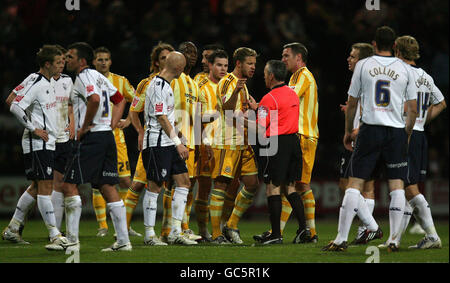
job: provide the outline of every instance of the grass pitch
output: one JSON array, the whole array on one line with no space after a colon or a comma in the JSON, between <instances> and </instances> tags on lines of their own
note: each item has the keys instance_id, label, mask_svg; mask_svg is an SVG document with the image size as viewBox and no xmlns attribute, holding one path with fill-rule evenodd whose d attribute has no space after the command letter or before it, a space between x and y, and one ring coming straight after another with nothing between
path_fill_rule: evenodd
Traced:
<instances>
[{"instance_id":1,"label":"grass pitch","mask_svg":"<svg viewBox=\"0 0 450 283\"><path fill-rule=\"evenodd\" d=\"M245 244L218 246L210 244L200 244L196 246L169 246L161 247L145 246L141 237L130 237L133 247L133 252L102 253L101 249L109 246L114 242L112 222L108 222L110 229L108 236L101 238L96 237L97 225L95 220L86 219L83 217L80 224L80 239L81 247L79 258L80 263L123 263L127 262L144 263L363 263L372 255L365 252L368 246L375 246L381 243L387 238L389 231L389 223L381 220L381 226L384 232L383 240L372 241L366 246L350 246L346 252L322 252L321 248L336 236L337 230L337 220L327 220L317 219L316 224L319 238L319 242L315 244L291 244L292 240L295 236L296 226L292 219L286 228L284 238L284 244L268 246L251 246L254 242L252 236L266 230L269 226L268 221L258 220L253 221L243 220L240 224L241 236ZM43 247L47 244L47 231L40 217L27 222L23 235L24 240L28 241L32 245L20 245L0 240L0 263L64 263L71 255L64 252L48 251ZM423 250L408 250L408 246L416 244L422 237L421 235L412 235L407 232L403 237L400 251L396 253L389 253L385 250L379 250L379 262L384 263L449 263L449 228L448 221L436 221L435 225L443 245L443 249ZM142 220L136 219L132 225L135 230L143 234L144 230ZM356 233L356 220L348 237L350 242ZM0 229L5 228L9 221L2 219L0 223ZM194 219L190 225L196 231L197 225ZM160 232L160 226L156 226L156 231Z\"/></svg>"}]
</instances>

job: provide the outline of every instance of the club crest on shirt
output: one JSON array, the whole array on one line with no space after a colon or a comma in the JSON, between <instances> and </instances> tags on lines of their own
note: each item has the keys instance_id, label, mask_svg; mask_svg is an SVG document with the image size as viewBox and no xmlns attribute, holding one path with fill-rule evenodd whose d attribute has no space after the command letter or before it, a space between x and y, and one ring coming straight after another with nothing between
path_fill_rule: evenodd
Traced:
<instances>
[{"instance_id":1,"label":"club crest on shirt","mask_svg":"<svg viewBox=\"0 0 450 283\"><path fill-rule=\"evenodd\" d=\"M140 98L139 100L139 97L135 96L132 102L132 106L135 107L136 107L136 106L139 102Z\"/></svg>"},{"instance_id":2,"label":"club crest on shirt","mask_svg":"<svg viewBox=\"0 0 450 283\"><path fill-rule=\"evenodd\" d=\"M89 85L87 86L86 87L86 91L89 93L94 91L94 86L93 85Z\"/></svg>"},{"instance_id":3,"label":"club crest on shirt","mask_svg":"<svg viewBox=\"0 0 450 283\"><path fill-rule=\"evenodd\" d=\"M163 110L163 103L161 102L162 103L157 103L155 106L155 111L158 112L162 112Z\"/></svg>"}]
</instances>

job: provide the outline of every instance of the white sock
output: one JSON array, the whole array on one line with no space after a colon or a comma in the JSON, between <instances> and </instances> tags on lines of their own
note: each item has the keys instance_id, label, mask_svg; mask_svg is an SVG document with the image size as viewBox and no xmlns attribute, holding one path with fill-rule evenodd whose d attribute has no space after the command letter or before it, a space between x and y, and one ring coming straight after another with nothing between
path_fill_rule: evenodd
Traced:
<instances>
[{"instance_id":1,"label":"white sock","mask_svg":"<svg viewBox=\"0 0 450 283\"><path fill-rule=\"evenodd\" d=\"M56 221L50 195L37 195L37 200L38 208L40 212L46 226L49 232L49 234L50 238L54 238L56 236L61 233L60 232L56 226Z\"/></svg>"},{"instance_id":2,"label":"white sock","mask_svg":"<svg viewBox=\"0 0 450 283\"><path fill-rule=\"evenodd\" d=\"M64 212L64 195L62 192L58 192L54 190L53 191L51 195L51 200L53 205L55 216L56 222L56 226L60 231L61 229L61 225Z\"/></svg>"},{"instance_id":3,"label":"white sock","mask_svg":"<svg viewBox=\"0 0 450 283\"><path fill-rule=\"evenodd\" d=\"M402 235L406 230L409 223L410 219L412 215L413 210L408 201L406 199L405 202L405 206L400 229L400 234L398 237L398 243L400 243Z\"/></svg>"},{"instance_id":4,"label":"white sock","mask_svg":"<svg viewBox=\"0 0 450 283\"><path fill-rule=\"evenodd\" d=\"M145 229L145 237L148 238L154 236L155 236L154 228L156 220L157 204L158 196L159 194L151 192L147 190L146 190L144 195L143 202L144 223Z\"/></svg>"},{"instance_id":5,"label":"white sock","mask_svg":"<svg viewBox=\"0 0 450 283\"><path fill-rule=\"evenodd\" d=\"M378 229L378 225L373 217L371 212L369 209L366 201L360 193L359 195L359 200L357 214L360 219L367 228L371 231L377 231ZM373 213L373 208L372 211Z\"/></svg>"},{"instance_id":6,"label":"white sock","mask_svg":"<svg viewBox=\"0 0 450 283\"><path fill-rule=\"evenodd\" d=\"M9 225L11 229L16 230L18 230L21 224L23 224L25 217L29 211L34 205L36 203L36 199L31 196L26 190L21 196L18 201L14 214L11 220Z\"/></svg>"},{"instance_id":7,"label":"white sock","mask_svg":"<svg viewBox=\"0 0 450 283\"><path fill-rule=\"evenodd\" d=\"M189 191L188 188L178 187L176 187L174 193L172 200L172 219L171 234L177 234L181 232L181 222L183 218L185 208Z\"/></svg>"},{"instance_id":8,"label":"white sock","mask_svg":"<svg viewBox=\"0 0 450 283\"><path fill-rule=\"evenodd\" d=\"M373 216L373 213L375 205L375 199L364 198L365 201L371 215L372 214Z\"/></svg>"},{"instance_id":9,"label":"white sock","mask_svg":"<svg viewBox=\"0 0 450 283\"><path fill-rule=\"evenodd\" d=\"M406 200L405 196L405 192L402 188L401 190L395 190L390 192L391 202L390 200L389 212L390 234L387 243L394 242L398 244L398 242L402 227L401 226L404 213L405 202Z\"/></svg>"},{"instance_id":10,"label":"white sock","mask_svg":"<svg viewBox=\"0 0 450 283\"><path fill-rule=\"evenodd\" d=\"M340 210L339 216L338 233L334 243L340 245L343 241L347 241L349 232L353 219L358 211L360 191L356 189L350 188L345 191L345 193Z\"/></svg>"},{"instance_id":11,"label":"white sock","mask_svg":"<svg viewBox=\"0 0 450 283\"><path fill-rule=\"evenodd\" d=\"M126 209L122 200L119 201L107 203L107 208L109 209L114 228L117 235L117 242L119 245L123 245L129 242L129 238L126 219Z\"/></svg>"},{"instance_id":12,"label":"white sock","mask_svg":"<svg viewBox=\"0 0 450 283\"><path fill-rule=\"evenodd\" d=\"M79 238L79 225L82 209L82 204L81 197L78 195L70 197L67 197L64 199L66 216L66 231L67 237L69 241L74 243L78 242Z\"/></svg>"},{"instance_id":13,"label":"white sock","mask_svg":"<svg viewBox=\"0 0 450 283\"><path fill-rule=\"evenodd\" d=\"M417 207L417 216L419 221L422 225L423 228L426 232L427 236L437 239L438 237L434 224L432 217L431 210L428 203L422 194L419 194L412 199L411 199L409 203L410 203L413 209Z\"/></svg>"}]
</instances>

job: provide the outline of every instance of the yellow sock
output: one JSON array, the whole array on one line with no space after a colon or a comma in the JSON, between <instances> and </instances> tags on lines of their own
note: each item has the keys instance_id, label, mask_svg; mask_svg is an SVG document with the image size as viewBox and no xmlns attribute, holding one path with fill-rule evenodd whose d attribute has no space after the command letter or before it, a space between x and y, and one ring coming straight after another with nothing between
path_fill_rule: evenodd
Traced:
<instances>
[{"instance_id":1,"label":"yellow sock","mask_svg":"<svg viewBox=\"0 0 450 283\"><path fill-rule=\"evenodd\" d=\"M92 201L97 221L99 225L99 228L104 228L108 229L108 227L106 219L106 202L98 189L92 189Z\"/></svg>"},{"instance_id":2,"label":"yellow sock","mask_svg":"<svg viewBox=\"0 0 450 283\"><path fill-rule=\"evenodd\" d=\"M195 209L196 217L199 229L199 233L201 233L207 231L207 228L209 220L209 208L208 201L206 200L198 200L200 199L194 201L195 205L194 204Z\"/></svg>"},{"instance_id":3,"label":"yellow sock","mask_svg":"<svg viewBox=\"0 0 450 283\"><path fill-rule=\"evenodd\" d=\"M182 222L181 227L182 227L182 231L190 229L189 228L189 223L190 213L192 208L193 200L193 190L190 190L188 194L186 204Z\"/></svg>"},{"instance_id":4,"label":"yellow sock","mask_svg":"<svg viewBox=\"0 0 450 283\"><path fill-rule=\"evenodd\" d=\"M119 196L125 204L126 196L127 198L128 188L120 188L119 186L118 190Z\"/></svg>"},{"instance_id":5,"label":"yellow sock","mask_svg":"<svg viewBox=\"0 0 450 283\"><path fill-rule=\"evenodd\" d=\"M132 216L137 205L139 200L140 193L136 192L130 188L129 188L124 202L125 204L126 211L127 227L129 229Z\"/></svg>"},{"instance_id":6,"label":"yellow sock","mask_svg":"<svg viewBox=\"0 0 450 283\"><path fill-rule=\"evenodd\" d=\"M242 216L250 206L253 202L254 194L247 191L245 187L244 186L238 194L235 201L235 205L231 215L227 223L227 227L231 228L232 229L238 229L238 224Z\"/></svg>"},{"instance_id":7,"label":"yellow sock","mask_svg":"<svg viewBox=\"0 0 450 283\"><path fill-rule=\"evenodd\" d=\"M164 190L163 199L163 214L162 225L161 236L168 236L171 230L171 226L172 210L171 206L172 196L172 192L175 190L169 190L165 188Z\"/></svg>"},{"instance_id":8,"label":"yellow sock","mask_svg":"<svg viewBox=\"0 0 450 283\"><path fill-rule=\"evenodd\" d=\"M304 207L305 216L306 222L307 227L309 227L311 234L312 238L315 234L316 236L315 221L315 201L314 196L312 190L307 191L300 194Z\"/></svg>"},{"instance_id":9,"label":"yellow sock","mask_svg":"<svg viewBox=\"0 0 450 283\"><path fill-rule=\"evenodd\" d=\"M222 211L222 215L221 219L222 223L226 223L231 215L233 208L234 208L235 196L231 195L227 192L226 192Z\"/></svg>"},{"instance_id":10,"label":"yellow sock","mask_svg":"<svg viewBox=\"0 0 450 283\"><path fill-rule=\"evenodd\" d=\"M284 194L283 193L281 197L282 201L282 210L280 220L280 229L282 235L283 233L283 231L288 220L292 211L292 208L289 202Z\"/></svg>"},{"instance_id":11,"label":"yellow sock","mask_svg":"<svg viewBox=\"0 0 450 283\"><path fill-rule=\"evenodd\" d=\"M220 229L220 225L222 213L223 205L224 205L225 191L221 189L217 188L212 188L211 193L209 209L211 221L212 231L212 238L214 239L221 235L222 235L222 233Z\"/></svg>"}]
</instances>

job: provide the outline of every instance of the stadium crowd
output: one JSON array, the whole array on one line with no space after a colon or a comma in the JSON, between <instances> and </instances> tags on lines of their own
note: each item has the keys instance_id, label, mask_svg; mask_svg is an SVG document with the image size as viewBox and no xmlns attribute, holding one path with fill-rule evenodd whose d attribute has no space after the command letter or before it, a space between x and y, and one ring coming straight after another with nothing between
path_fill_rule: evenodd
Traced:
<instances>
[{"instance_id":1,"label":"stadium crowd","mask_svg":"<svg viewBox=\"0 0 450 283\"><path fill-rule=\"evenodd\" d=\"M249 0L206 0L193 2L185 0L177 1L111 1L93 0L81 1L80 10L67 11L63 1L33 0L4 0L0 12L0 96L3 102L12 89L28 74L38 70L33 58L38 50L44 43L66 45L76 41L87 41L94 47L105 46L111 50L113 62L112 71L126 76L134 87L149 74L150 49L161 40L176 46L183 41L195 42L200 51L204 45L215 42L222 44L229 53L239 46L249 46L258 52L255 76L248 83L249 91L258 102L266 92L263 76L264 63L271 59L281 59L282 45L294 41L302 42L308 47L310 54L309 67L317 82L320 107L319 121L320 135L313 178L337 180L339 175L339 160L343 150L342 143L344 116L338 106L347 100L347 91L351 76L347 69L346 58L353 42L370 42L377 27L383 24L391 26L400 34L411 33L420 43L421 55L418 64L432 75L444 95L448 95L448 1L393 1L381 0L381 13L367 10L363 2L308 0L296 3L295 7L281 2ZM23 128L12 117L7 106L3 103L0 109L0 169L3 175L20 175L24 172L20 143ZM448 115L444 115L428 127L430 148L429 159L429 177L448 177ZM137 148L129 146L130 161L133 169L138 155ZM130 127L124 131L127 138L134 145L137 138L135 131ZM201 65L199 59L191 74L201 72Z\"/></svg>"}]
</instances>

